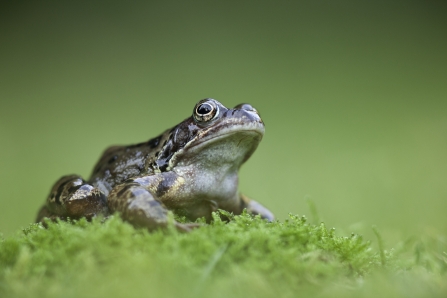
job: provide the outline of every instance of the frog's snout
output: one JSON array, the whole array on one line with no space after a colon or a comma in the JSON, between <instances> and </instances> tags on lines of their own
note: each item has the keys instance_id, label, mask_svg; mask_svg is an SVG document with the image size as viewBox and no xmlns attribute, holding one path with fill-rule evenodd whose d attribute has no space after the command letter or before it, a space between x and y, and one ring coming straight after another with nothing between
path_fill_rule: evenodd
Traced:
<instances>
[{"instance_id":1,"label":"frog's snout","mask_svg":"<svg viewBox=\"0 0 447 298\"><path fill-rule=\"evenodd\" d=\"M224 115L224 117L237 119L241 120L246 123L255 122L263 125L263 122L260 116L255 108L248 104L241 104L232 109L227 111Z\"/></svg>"}]
</instances>

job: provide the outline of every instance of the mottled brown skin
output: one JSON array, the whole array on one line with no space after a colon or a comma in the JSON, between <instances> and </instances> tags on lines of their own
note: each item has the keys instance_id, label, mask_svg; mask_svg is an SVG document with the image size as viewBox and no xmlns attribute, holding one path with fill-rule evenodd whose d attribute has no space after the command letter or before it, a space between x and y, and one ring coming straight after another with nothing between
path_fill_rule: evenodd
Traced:
<instances>
[{"instance_id":1,"label":"mottled brown skin","mask_svg":"<svg viewBox=\"0 0 447 298\"><path fill-rule=\"evenodd\" d=\"M211 213L219 208L239 215L244 208L254 214L259 214L267 220L273 220L273 214L260 204L238 193L238 169L252 154L261 140L264 132L264 125L256 110L248 104L241 104L232 109L228 109L214 99L205 99L196 104L193 115L171 129L146 142L128 146L114 146L107 149L97 163L89 180L85 181L78 175L64 176L55 183L45 204L41 209L37 217L38 222L45 218L60 219L85 217L89 219L99 214L106 216L118 211L122 218L135 226L144 227L150 230L166 227L169 221L168 210L193 221L203 216L208 222L212 218ZM181 223L173 222L180 231L186 231L198 225Z\"/></svg>"}]
</instances>

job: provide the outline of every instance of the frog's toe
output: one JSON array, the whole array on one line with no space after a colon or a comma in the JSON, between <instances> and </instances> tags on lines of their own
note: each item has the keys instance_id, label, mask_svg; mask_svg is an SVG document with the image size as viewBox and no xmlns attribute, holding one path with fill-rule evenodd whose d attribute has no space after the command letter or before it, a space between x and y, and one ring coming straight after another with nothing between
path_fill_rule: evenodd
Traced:
<instances>
[{"instance_id":1,"label":"frog's toe","mask_svg":"<svg viewBox=\"0 0 447 298\"><path fill-rule=\"evenodd\" d=\"M253 200L252 199L250 203L247 207L247 211L248 211L252 214L262 216L260 217L269 221L273 221L275 218L272 212L271 212L266 208L259 203Z\"/></svg>"},{"instance_id":2,"label":"frog's toe","mask_svg":"<svg viewBox=\"0 0 447 298\"><path fill-rule=\"evenodd\" d=\"M196 223L189 223L183 224L185 223L180 223L176 222L175 225L177 231L184 233L188 233L192 231L192 230L200 227L203 225Z\"/></svg>"},{"instance_id":3,"label":"frog's toe","mask_svg":"<svg viewBox=\"0 0 447 298\"><path fill-rule=\"evenodd\" d=\"M243 210L244 208L250 213L255 215L259 215L262 216L260 217L269 221L273 221L275 218L272 212L262 205L256 201L249 198L241 194L240 199L241 197L242 206Z\"/></svg>"}]
</instances>

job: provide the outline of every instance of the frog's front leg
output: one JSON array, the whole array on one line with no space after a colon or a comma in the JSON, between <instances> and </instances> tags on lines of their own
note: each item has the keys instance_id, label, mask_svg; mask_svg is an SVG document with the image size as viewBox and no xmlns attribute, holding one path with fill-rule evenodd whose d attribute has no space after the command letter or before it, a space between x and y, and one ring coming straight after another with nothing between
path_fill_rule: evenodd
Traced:
<instances>
[{"instance_id":1,"label":"frog's front leg","mask_svg":"<svg viewBox=\"0 0 447 298\"><path fill-rule=\"evenodd\" d=\"M41 222L44 218L48 218L52 220L69 218L76 219L82 217L92 218L94 216L98 214L107 214L107 205L106 196L98 189L86 183L80 176L74 175L69 175L61 178L55 183L49 195L45 204L39 211L36 221Z\"/></svg>"},{"instance_id":2,"label":"frog's front leg","mask_svg":"<svg viewBox=\"0 0 447 298\"><path fill-rule=\"evenodd\" d=\"M160 197L164 194L175 189L178 185L181 178L171 172L136 178L132 178L127 180L123 183L113 188L108 197L108 204L111 212L119 212L122 218L137 227L144 227L151 231L160 228L166 228L168 224L168 210L165 205L161 202ZM174 221L175 226L179 231L186 232L200 225L196 224L181 224Z\"/></svg>"},{"instance_id":3,"label":"frog's front leg","mask_svg":"<svg viewBox=\"0 0 447 298\"><path fill-rule=\"evenodd\" d=\"M274 220L274 216L272 212L256 201L251 199L246 196L241 194L240 196L241 204L241 211L246 208L248 212L255 215L260 215L262 219L263 218L269 221L273 221Z\"/></svg>"}]
</instances>

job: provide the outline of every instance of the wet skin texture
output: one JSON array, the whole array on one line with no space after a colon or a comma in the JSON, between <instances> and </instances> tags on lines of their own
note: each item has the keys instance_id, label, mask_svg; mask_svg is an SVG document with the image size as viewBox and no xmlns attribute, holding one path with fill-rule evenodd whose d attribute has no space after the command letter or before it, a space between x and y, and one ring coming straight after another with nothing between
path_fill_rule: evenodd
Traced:
<instances>
[{"instance_id":1,"label":"wet skin texture","mask_svg":"<svg viewBox=\"0 0 447 298\"><path fill-rule=\"evenodd\" d=\"M143 143L126 146L114 146L107 149L97 163L89 180L85 181L78 175L64 176L55 183L44 205L40 210L37 219L38 223L45 218L60 219L85 217L89 219L100 214L106 216L118 211L122 218L135 226L144 227L150 230L167 227L169 210L192 221L203 216L209 222L212 212L220 208L238 215L245 209L268 220L274 220L273 214L259 203L240 194L238 190L238 169L253 153L264 135L264 125L257 111L250 104L241 104L229 110L216 100L208 98L198 102L194 108L192 116L160 135ZM188 231L197 224L182 224L174 222L178 230Z\"/></svg>"}]
</instances>

